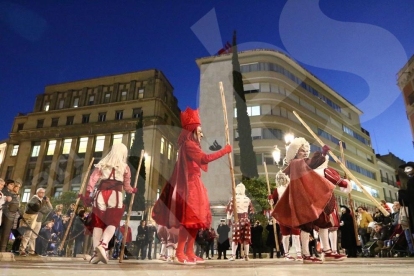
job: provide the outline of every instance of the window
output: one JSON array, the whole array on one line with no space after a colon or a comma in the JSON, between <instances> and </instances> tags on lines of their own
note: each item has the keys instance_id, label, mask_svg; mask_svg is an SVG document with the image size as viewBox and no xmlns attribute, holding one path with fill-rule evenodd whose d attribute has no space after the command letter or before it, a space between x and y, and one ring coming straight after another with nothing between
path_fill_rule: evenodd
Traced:
<instances>
[{"instance_id":1,"label":"window","mask_svg":"<svg viewBox=\"0 0 414 276\"><path fill-rule=\"evenodd\" d=\"M59 118L52 118L51 127L57 127L58 126Z\"/></svg>"},{"instance_id":2,"label":"window","mask_svg":"<svg viewBox=\"0 0 414 276\"><path fill-rule=\"evenodd\" d=\"M17 156L19 148L19 145L13 145L12 152L11 151L11 156Z\"/></svg>"},{"instance_id":3,"label":"window","mask_svg":"<svg viewBox=\"0 0 414 276\"><path fill-rule=\"evenodd\" d=\"M28 189L24 189L22 198L21 202L27 203L30 199L31 190L30 188Z\"/></svg>"},{"instance_id":4,"label":"window","mask_svg":"<svg viewBox=\"0 0 414 276\"><path fill-rule=\"evenodd\" d=\"M248 116L256 116L260 115L260 106L248 106L247 109Z\"/></svg>"},{"instance_id":5,"label":"window","mask_svg":"<svg viewBox=\"0 0 414 276\"><path fill-rule=\"evenodd\" d=\"M70 152L71 147L72 139L65 139L64 142L62 152L62 154L69 154Z\"/></svg>"},{"instance_id":6,"label":"window","mask_svg":"<svg viewBox=\"0 0 414 276\"><path fill-rule=\"evenodd\" d=\"M33 146L31 154L31 157L38 157L39 155L40 147L40 143L35 143Z\"/></svg>"},{"instance_id":7,"label":"window","mask_svg":"<svg viewBox=\"0 0 414 276\"><path fill-rule=\"evenodd\" d=\"M41 119L37 120L37 128L43 128L44 120L45 119Z\"/></svg>"},{"instance_id":8,"label":"window","mask_svg":"<svg viewBox=\"0 0 414 276\"><path fill-rule=\"evenodd\" d=\"M115 114L115 120L122 120L123 118L123 110L118 110L120 111L116 111Z\"/></svg>"},{"instance_id":9,"label":"window","mask_svg":"<svg viewBox=\"0 0 414 276\"><path fill-rule=\"evenodd\" d=\"M142 88L138 90L138 98L140 99L144 98L144 89Z\"/></svg>"},{"instance_id":10,"label":"window","mask_svg":"<svg viewBox=\"0 0 414 276\"><path fill-rule=\"evenodd\" d=\"M339 142L340 140L332 135L318 128L318 135L325 138L325 139L329 140L334 143L334 144L339 145ZM346 143L344 142L342 142L343 147L346 148Z\"/></svg>"},{"instance_id":11,"label":"window","mask_svg":"<svg viewBox=\"0 0 414 276\"><path fill-rule=\"evenodd\" d=\"M6 172L5 179L8 180L6 179L10 179L12 178L13 166L8 166Z\"/></svg>"},{"instance_id":12,"label":"window","mask_svg":"<svg viewBox=\"0 0 414 276\"><path fill-rule=\"evenodd\" d=\"M360 135L344 125L343 126L343 131L348 134L355 138L359 141L367 145L371 145L370 144L369 140L366 139Z\"/></svg>"},{"instance_id":13,"label":"window","mask_svg":"<svg viewBox=\"0 0 414 276\"><path fill-rule=\"evenodd\" d=\"M167 124L168 122L168 116L165 112L164 116L164 120Z\"/></svg>"},{"instance_id":14,"label":"window","mask_svg":"<svg viewBox=\"0 0 414 276\"><path fill-rule=\"evenodd\" d=\"M122 91L121 94L121 101L126 101L127 99L127 91Z\"/></svg>"},{"instance_id":15,"label":"window","mask_svg":"<svg viewBox=\"0 0 414 276\"><path fill-rule=\"evenodd\" d=\"M253 93L257 93L260 92L260 83L254 83L250 84L245 84L243 85L245 94Z\"/></svg>"},{"instance_id":16,"label":"window","mask_svg":"<svg viewBox=\"0 0 414 276\"><path fill-rule=\"evenodd\" d=\"M50 102L45 102L43 110L45 111L49 111L50 106Z\"/></svg>"},{"instance_id":17,"label":"window","mask_svg":"<svg viewBox=\"0 0 414 276\"><path fill-rule=\"evenodd\" d=\"M283 131L279 129L265 128L263 128L263 139L277 139L282 140L283 138Z\"/></svg>"},{"instance_id":18,"label":"window","mask_svg":"<svg viewBox=\"0 0 414 276\"><path fill-rule=\"evenodd\" d=\"M74 116L67 116L67 120L66 125L73 125L74 121Z\"/></svg>"},{"instance_id":19,"label":"window","mask_svg":"<svg viewBox=\"0 0 414 276\"><path fill-rule=\"evenodd\" d=\"M33 163L29 163L29 164L26 171L25 180L25 184L27 185L31 185L32 183L32 182L34 176L34 172L36 164L32 162Z\"/></svg>"},{"instance_id":20,"label":"window","mask_svg":"<svg viewBox=\"0 0 414 276\"><path fill-rule=\"evenodd\" d=\"M17 131L19 131L23 130L24 126L24 123L20 123L19 125L18 123Z\"/></svg>"},{"instance_id":21,"label":"window","mask_svg":"<svg viewBox=\"0 0 414 276\"><path fill-rule=\"evenodd\" d=\"M90 114L86 114L82 115L82 124L90 123L89 122Z\"/></svg>"},{"instance_id":22,"label":"window","mask_svg":"<svg viewBox=\"0 0 414 276\"><path fill-rule=\"evenodd\" d=\"M79 105L79 97L75 97L77 98L74 98L73 105L74 108L77 108Z\"/></svg>"},{"instance_id":23,"label":"window","mask_svg":"<svg viewBox=\"0 0 414 276\"><path fill-rule=\"evenodd\" d=\"M95 148L95 152L102 152L104 148L105 136L98 136L96 137Z\"/></svg>"},{"instance_id":24,"label":"window","mask_svg":"<svg viewBox=\"0 0 414 276\"><path fill-rule=\"evenodd\" d=\"M93 95L92 94L89 98L88 104L91 105L95 104L94 103L94 100L95 96Z\"/></svg>"},{"instance_id":25,"label":"window","mask_svg":"<svg viewBox=\"0 0 414 276\"><path fill-rule=\"evenodd\" d=\"M114 136L113 134L113 139L112 143L113 145L115 144L122 143L123 135L124 134L115 134Z\"/></svg>"},{"instance_id":26,"label":"window","mask_svg":"<svg viewBox=\"0 0 414 276\"><path fill-rule=\"evenodd\" d=\"M168 160L171 160L172 150L172 144L168 144L168 149L167 156Z\"/></svg>"},{"instance_id":27,"label":"window","mask_svg":"<svg viewBox=\"0 0 414 276\"><path fill-rule=\"evenodd\" d=\"M164 154L165 140L162 136L161 141L160 153L163 154Z\"/></svg>"},{"instance_id":28,"label":"window","mask_svg":"<svg viewBox=\"0 0 414 276\"><path fill-rule=\"evenodd\" d=\"M87 149L88 139L88 137L84 137L80 138L80 139L78 151L78 153L85 153Z\"/></svg>"},{"instance_id":29,"label":"window","mask_svg":"<svg viewBox=\"0 0 414 276\"><path fill-rule=\"evenodd\" d=\"M110 101L111 93L106 93L104 99L104 103L109 103Z\"/></svg>"},{"instance_id":30,"label":"window","mask_svg":"<svg viewBox=\"0 0 414 276\"><path fill-rule=\"evenodd\" d=\"M251 136L253 140L257 140L262 138L262 133L261 128L252 128L251 131Z\"/></svg>"},{"instance_id":31,"label":"window","mask_svg":"<svg viewBox=\"0 0 414 276\"><path fill-rule=\"evenodd\" d=\"M73 168L72 181L71 179L71 184L77 184L81 183L81 179L82 175L84 162L82 161L76 161Z\"/></svg>"},{"instance_id":32,"label":"window","mask_svg":"<svg viewBox=\"0 0 414 276\"><path fill-rule=\"evenodd\" d=\"M49 156L53 155L55 151L56 145L56 140L50 140L48 144L48 147L46 155Z\"/></svg>"},{"instance_id":33,"label":"window","mask_svg":"<svg viewBox=\"0 0 414 276\"><path fill-rule=\"evenodd\" d=\"M361 167L353 163L346 160L346 166L350 169L355 171L367 177L374 179L376 179L376 177L375 173Z\"/></svg>"},{"instance_id":34,"label":"window","mask_svg":"<svg viewBox=\"0 0 414 276\"><path fill-rule=\"evenodd\" d=\"M55 198L57 198L61 196L63 192L63 188L55 188L54 197Z\"/></svg>"},{"instance_id":35,"label":"window","mask_svg":"<svg viewBox=\"0 0 414 276\"><path fill-rule=\"evenodd\" d=\"M135 132L132 132L130 135L130 147L131 149L134 142L135 138Z\"/></svg>"},{"instance_id":36,"label":"window","mask_svg":"<svg viewBox=\"0 0 414 276\"><path fill-rule=\"evenodd\" d=\"M134 108L133 111L133 118L139 118L141 117L142 109L140 108Z\"/></svg>"},{"instance_id":37,"label":"window","mask_svg":"<svg viewBox=\"0 0 414 276\"><path fill-rule=\"evenodd\" d=\"M101 112L100 114L99 112L98 118L98 122L105 122L106 120L106 112Z\"/></svg>"},{"instance_id":38,"label":"window","mask_svg":"<svg viewBox=\"0 0 414 276\"><path fill-rule=\"evenodd\" d=\"M65 100L63 99L62 98L59 102L59 109L63 109L64 108L64 104Z\"/></svg>"}]
</instances>

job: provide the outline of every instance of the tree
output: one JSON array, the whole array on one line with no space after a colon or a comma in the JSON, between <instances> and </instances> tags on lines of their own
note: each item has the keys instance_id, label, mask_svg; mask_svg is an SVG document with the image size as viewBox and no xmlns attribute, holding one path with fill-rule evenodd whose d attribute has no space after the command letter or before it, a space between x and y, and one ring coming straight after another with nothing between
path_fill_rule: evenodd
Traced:
<instances>
[{"instance_id":1,"label":"tree","mask_svg":"<svg viewBox=\"0 0 414 276\"><path fill-rule=\"evenodd\" d=\"M236 98L237 125L239 136L240 160L240 168L242 175L243 179L247 179L251 178L258 177L257 162L255 153L253 149L253 144L251 134L251 130L250 119L247 112L247 108L243 84L242 75L240 71L240 64L238 58L236 38L236 31L234 31L233 40L233 54L232 58L233 70L233 86L236 93Z\"/></svg>"},{"instance_id":2,"label":"tree","mask_svg":"<svg viewBox=\"0 0 414 276\"><path fill-rule=\"evenodd\" d=\"M140 114L136 127L135 137L130 153L128 160L129 165L131 169L131 185L133 185L135 180L136 174L138 168L138 164L140 159L141 152L144 148L143 131L143 113ZM140 169L137 187L138 191L134 199L132 210L135 211L141 211L145 210L145 188L146 176L145 161L145 157L143 157L142 164ZM131 194L127 194L126 201L126 205L128 209L131 198Z\"/></svg>"},{"instance_id":3,"label":"tree","mask_svg":"<svg viewBox=\"0 0 414 276\"><path fill-rule=\"evenodd\" d=\"M66 214L66 212L69 208L72 203L75 204L78 197L78 193L73 191L65 191L67 192L63 192L57 197L51 197L50 199L51 203L54 208L56 207L56 205L62 204L63 206L62 214Z\"/></svg>"}]
</instances>

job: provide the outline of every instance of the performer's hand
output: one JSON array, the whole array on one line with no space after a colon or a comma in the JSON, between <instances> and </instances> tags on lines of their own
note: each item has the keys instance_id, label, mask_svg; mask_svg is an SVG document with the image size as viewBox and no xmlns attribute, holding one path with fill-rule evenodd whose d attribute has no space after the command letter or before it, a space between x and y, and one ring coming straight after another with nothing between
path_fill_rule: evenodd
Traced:
<instances>
[{"instance_id":1,"label":"performer's hand","mask_svg":"<svg viewBox=\"0 0 414 276\"><path fill-rule=\"evenodd\" d=\"M92 205L92 198L90 196L90 192L88 191L87 190L84 197L82 194L79 194L78 197L82 200L85 207L93 206Z\"/></svg>"},{"instance_id":2,"label":"performer's hand","mask_svg":"<svg viewBox=\"0 0 414 276\"><path fill-rule=\"evenodd\" d=\"M138 190L137 188L133 188L131 192L132 194L136 194Z\"/></svg>"},{"instance_id":3,"label":"performer's hand","mask_svg":"<svg viewBox=\"0 0 414 276\"><path fill-rule=\"evenodd\" d=\"M274 204L274 203L273 199L269 199L268 201L271 206L275 205Z\"/></svg>"},{"instance_id":4,"label":"performer's hand","mask_svg":"<svg viewBox=\"0 0 414 276\"><path fill-rule=\"evenodd\" d=\"M329 152L327 151L330 151L330 147L326 145L324 145L322 149L322 155L325 156L327 156L325 155Z\"/></svg>"},{"instance_id":5,"label":"performer's hand","mask_svg":"<svg viewBox=\"0 0 414 276\"><path fill-rule=\"evenodd\" d=\"M348 179L344 179L337 185L339 186L341 191L348 194L352 191L352 185Z\"/></svg>"},{"instance_id":6,"label":"performer's hand","mask_svg":"<svg viewBox=\"0 0 414 276\"><path fill-rule=\"evenodd\" d=\"M227 153L231 153L232 151L232 146L230 145L226 145L224 148L224 152Z\"/></svg>"}]
</instances>

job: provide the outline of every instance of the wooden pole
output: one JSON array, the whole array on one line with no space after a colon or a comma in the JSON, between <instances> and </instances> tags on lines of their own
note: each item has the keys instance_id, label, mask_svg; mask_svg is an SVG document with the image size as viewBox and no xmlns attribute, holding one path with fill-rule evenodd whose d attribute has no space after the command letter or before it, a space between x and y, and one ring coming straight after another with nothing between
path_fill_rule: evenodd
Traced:
<instances>
[{"instance_id":1,"label":"wooden pole","mask_svg":"<svg viewBox=\"0 0 414 276\"><path fill-rule=\"evenodd\" d=\"M66 231L59 247L59 251L61 251L67 238L69 232L74 218L76 216L76 212L80 201L80 197L78 197L75 204L74 211L73 215L70 218ZM85 175L81 186L79 191L79 195L83 195L83 191L90 173L90 171L94 161L94 158L92 158L87 171Z\"/></svg>"},{"instance_id":2,"label":"wooden pole","mask_svg":"<svg viewBox=\"0 0 414 276\"><path fill-rule=\"evenodd\" d=\"M125 245L129 227L128 227L132 210L135 194L134 193L131 195L131 199L130 201L127 215L125 223L125 229L123 235L122 243L121 246L121 250L120 254L119 263L122 263L124 256ZM141 167L144 154L144 150L141 150L141 153L139 162L135 177L134 188L136 188L137 187L140 170Z\"/></svg>"},{"instance_id":3,"label":"wooden pole","mask_svg":"<svg viewBox=\"0 0 414 276\"><path fill-rule=\"evenodd\" d=\"M277 233L277 229L276 222L275 218L272 216L273 225L275 240L276 247L276 251L279 252L280 250L279 245L279 241ZM271 195L271 193L269 179L268 175L267 166L266 162L263 162L264 167L265 171L267 186L268 190L268 194ZM273 213L273 206L274 205L270 204L271 213Z\"/></svg>"},{"instance_id":4,"label":"wooden pole","mask_svg":"<svg viewBox=\"0 0 414 276\"><path fill-rule=\"evenodd\" d=\"M356 220L354 211L354 207L352 198L351 193L348 193L348 196L351 208L350 209L354 227L354 233L356 240L356 244L357 246L361 246L358 233L358 228ZM346 165L344 153L342 141L339 141L341 156L342 163ZM345 176L346 178L346 175Z\"/></svg>"},{"instance_id":5,"label":"wooden pole","mask_svg":"<svg viewBox=\"0 0 414 276\"><path fill-rule=\"evenodd\" d=\"M236 199L236 189L233 164L232 158L232 154L230 153L229 152L228 157L229 165L232 184L233 204L233 212L235 223L238 223L238 217ZM223 84L222 82L219 82L220 92L221 93L222 105L224 116L225 131L226 139L226 144L230 146L230 140L228 123L227 112L226 104L225 99Z\"/></svg>"},{"instance_id":6,"label":"wooden pole","mask_svg":"<svg viewBox=\"0 0 414 276\"><path fill-rule=\"evenodd\" d=\"M365 188L359 181L347 168L333 153L330 149L328 152L329 154L344 171L348 177L350 177L361 189L364 194L370 199L383 214L387 217L390 215L388 211L383 207L381 205ZM312 130L301 118L296 111L293 111L293 113L303 125L315 139L322 147L325 145L322 141Z\"/></svg>"}]
</instances>

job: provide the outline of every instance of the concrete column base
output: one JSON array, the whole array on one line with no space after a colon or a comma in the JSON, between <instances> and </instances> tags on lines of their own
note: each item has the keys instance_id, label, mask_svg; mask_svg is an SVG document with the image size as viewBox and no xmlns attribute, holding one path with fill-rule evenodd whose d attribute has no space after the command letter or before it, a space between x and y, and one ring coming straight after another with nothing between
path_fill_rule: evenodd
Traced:
<instances>
[{"instance_id":1,"label":"concrete column base","mask_svg":"<svg viewBox=\"0 0 414 276\"><path fill-rule=\"evenodd\" d=\"M0 252L0 262L13 262L15 261L14 254L10 252Z\"/></svg>"}]
</instances>

